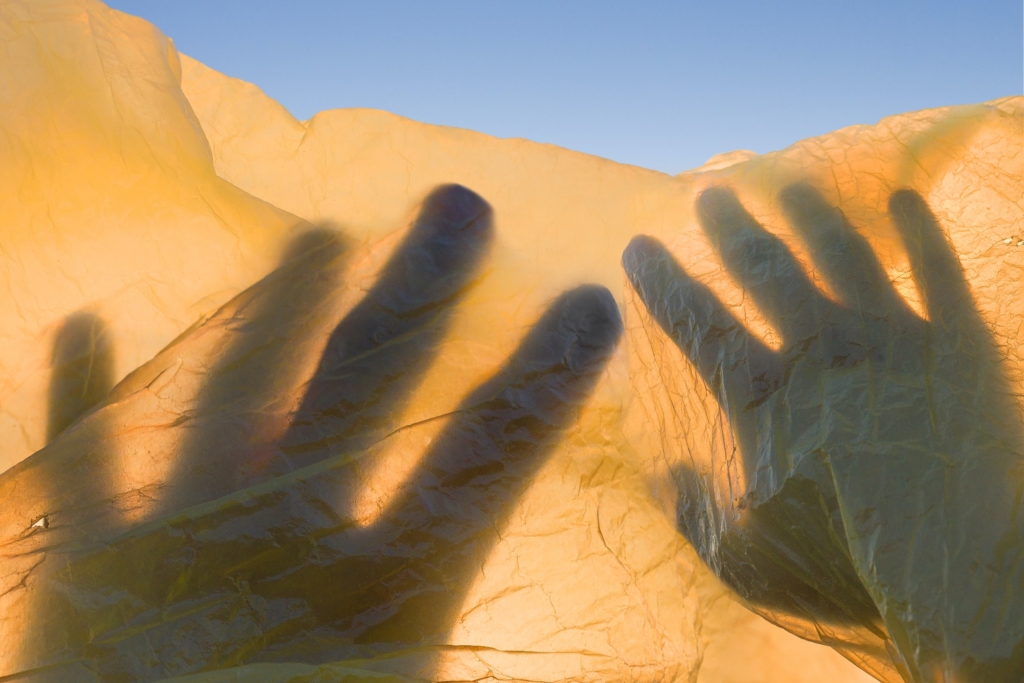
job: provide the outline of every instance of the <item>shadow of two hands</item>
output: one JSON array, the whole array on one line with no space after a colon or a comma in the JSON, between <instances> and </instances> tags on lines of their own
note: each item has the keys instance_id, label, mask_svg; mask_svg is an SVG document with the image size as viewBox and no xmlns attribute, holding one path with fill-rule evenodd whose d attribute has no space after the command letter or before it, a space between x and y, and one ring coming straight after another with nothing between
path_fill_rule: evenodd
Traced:
<instances>
[{"instance_id":1,"label":"shadow of two hands","mask_svg":"<svg viewBox=\"0 0 1024 683\"><path fill-rule=\"evenodd\" d=\"M48 528L19 529L10 548L46 562L35 601L24 667L60 676L154 678L253 662L342 660L410 649L428 673L469 586L513 504L593 386L622 332L616 305L606 290L585 286L557 298L499 372L469 395L373 524L363 527L346 515L361 480L359 453L391 432L401 406L428 366L455 304L474 278L491 234L489 206L463 187L437 189L370 291L334 330L283 436L264 439L266 415L280 414L281 377L298 371L288 367L339 281L344 248L331 232L306 236L288 262L205 324L233 330L232 344L216 349L194 407L170 427L185 431L166 478L143 490L119 491L112 458L74 452L75 432L139 388L127 379L89 419L0 480L10 491L32 467L43 472L35 481L78 481L49 493ZM895 194L890 205L926 305L928 320L915 315L895 292L866 241L812 190L798 185L783 195L784 207L839 301L834 303L815 288L785 246L756 223L727 190L709 190L698 201L698 215L726 265L780 332L783 348L775 352L750 335L705 286L690 278L657 242L637 237L624 254L626 273L655 319L686 353L731 420L748 487L740 505L722 505L710 478L697 467L679 467L679 527L718 574L763 614L803 636L826 642L880 678L930 680L1014 680L1021 664L1017 602L1019 530L1010 488L1020 440L994 344L976 309L955 255L921 198L907 191ZM119 500L144 495L153 521L118 528ZM1011 610L990 596L1007 594Z\"/></svg>"},{"instance_id":2,"label":"shadow of two hands","mask_svg":"<svg viewBox=\"0 0 1024 683\"><path fill-rule=\"evenodd\" d=\"M958 258L922 197L906 189L892 194L889 211L905 247L928 319L918 316L897 293L866 240L812 188L802 184L789 187L779 197L786 216L808 248L814 266L839 300L835 302L816 288L785 244L763 228L728 189L710 188L697 199L698 218L732 278L738 281L782 337L778 352L753 337L708 288L688 275L661 244L649 237L636 237L622 256L630 282L655 321L685 354L729 419L747 488L737 500L724 502L707 467L684 462L674 471L679 491L678 526L714 571L766 618L806 638L829 644L881 680L1014 682L1024 680L1024 521L1021 509L1021 424L995 343L976 307Z\"/></svg>"},{"instance_id":3,"label":"shadow of two hands","mask_svg":"<svg viewBox=\"0 0 1024 683\"><path fill-rule=\"evenodd\" d=\"M428 675L465 596L517 500L593 388L623 330L617 307L608 290L587 285L562 294L550 305L498 372L464 398L402 486L391 493L373 523L361 525L349 513L360 484L361 453L396 429L402 406L429 366L457 303L473 283L492 236L492 210L483 199L461 186L443 186L428 196L408 235L381 270L375 284L334 329L283 435L263 443L268 416L281 412L283 377L297 372L296 349L330 307L324 303L338 286L345 249L336 234L322 231L301 238L280 268L182 337L198 338L206 326L232 332L226 348L216 344L194 406L165 427L183 433L171 460L166 477L125 492L115 455L84 453L68 444L138 393L148 391L169 371L142 368L123 382L106 401L49 446L0 478L0 489L15 491L18 483L48 481L46 527L32 526L7 540L12 551L40 559L31 569L32 611L24 627L20 668L33 680L148 680L255 662L294 661L321 663L410 651L417 674ZM148 458L147 431L129 428L115 437L123 453ZM145 494L145 518L123 524L124 501Z\"/></svg>"}]
</instances>

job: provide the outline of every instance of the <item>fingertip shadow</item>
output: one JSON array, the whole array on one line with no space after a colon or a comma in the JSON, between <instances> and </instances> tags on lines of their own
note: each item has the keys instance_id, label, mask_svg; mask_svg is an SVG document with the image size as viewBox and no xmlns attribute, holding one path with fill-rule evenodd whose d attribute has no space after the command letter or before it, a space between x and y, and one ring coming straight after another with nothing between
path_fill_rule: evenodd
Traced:
<instances>
[{"instance_id":1,"label":"fingertip shadow","mask_svg":"<svg viewBox=\"0 0 1024 683\"><path fill-rule=\"evenodd\" d=\"M326 267L351 249L351 241L338 226L330 222L321 222L293 234L284 246L277 268L282 268L299 259L310 259L312 263L303 263L304 267L315 266Z\"/></svg>"},{"instance_id":2,"label":"fingertip shadow","mask_svg":"<svg viewBox=\"0 0 1024 683\"><path fill-rule=\"evenodd\" d=\"M114 386L115 358L112 337L104 320L96 314L88 311L79 311L68 316L55 336L51 358L51 372L48 393L48 413L46 439L49 443L107 396Z\"/></svg>"},{"instance_id":3,"label":"fingertip shadow","mask_svg":"<svg viewBox=\"0 0 1024 683\"><path fill-rule=\"evenodd\" d=\"M437 348L449 328L458 301L474 284L493 237L493 210L480 196L459 185L442 185L431 192L423 202L412 227L380 271L375 284L334 329L281 445L292 468L298 469L343 452L361 450L394 429L398 413L433 360Z\"/></svg>"}]
</instances>

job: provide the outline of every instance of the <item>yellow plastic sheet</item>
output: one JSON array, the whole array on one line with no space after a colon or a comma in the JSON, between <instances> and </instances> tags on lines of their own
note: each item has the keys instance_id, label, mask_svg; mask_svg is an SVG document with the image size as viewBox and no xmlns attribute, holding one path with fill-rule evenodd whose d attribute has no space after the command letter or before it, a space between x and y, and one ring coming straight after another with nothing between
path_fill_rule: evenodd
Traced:
<instances>
[{"instance_id":1,"label":"yellow plastic sheet","mask_svg":"<svg viewBox=\"0 0 1024 683\"><path fill-rule=\"evenodd\" d=\"M419 124L383 112L339 109L300 123L256 89L181 56L154 27L95 3L46 0L0 6L3 160L0 166L3 255L0 520L0 675L35 681L411 680L864 681L869 674L888 681L1019 681L1024 664L1020 320L1024 319L1024 119L1021 98L903 115L810 140L762 158L735 152L675 178L544 145Z\"/></svg>"}]
</instances>

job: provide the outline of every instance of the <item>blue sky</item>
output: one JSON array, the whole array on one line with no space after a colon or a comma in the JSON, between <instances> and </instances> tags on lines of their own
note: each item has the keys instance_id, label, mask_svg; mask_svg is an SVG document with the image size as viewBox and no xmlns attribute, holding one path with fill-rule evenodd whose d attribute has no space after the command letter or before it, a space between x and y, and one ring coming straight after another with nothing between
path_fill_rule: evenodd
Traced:
<instances>
[{"instance_id":1,"label":"blue sky","mask_svg":"<svg viewBox=\"0 0 1024 683\"><path fill-rule=\"evenodd\" d=\"M419 121L468 128L501 137L524 137L674 174L700 164L713 154L741 148L764 153L809 136L911 110L980 101L1022 93L1024 73L1024 11L1020 0L838 1L833 0L757 2L729 0L662 2L489 1L309 0L109 0L112 7L146 18L175 40L179 50L224 73L255 83L302 120L329 107L378 107Z\"/></svg>"}]
</instances>

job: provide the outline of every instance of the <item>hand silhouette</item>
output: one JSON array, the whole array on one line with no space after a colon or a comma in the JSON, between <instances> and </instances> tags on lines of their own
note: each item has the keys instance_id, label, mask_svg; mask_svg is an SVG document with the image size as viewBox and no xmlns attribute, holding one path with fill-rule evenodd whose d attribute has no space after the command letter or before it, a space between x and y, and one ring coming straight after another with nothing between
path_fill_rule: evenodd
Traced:
<instances>
[{"instance_id":1,"label":"hand silhouette","mask_svg":"<svg viewBox=\"0 0 1024 683\"><path fill-rule=\"evenodd\" d=\"M630 282L656 322L682 350L729 417L746 482L745 494L733 501L719 501L712 476L695 465L678 467L678 527L720 577L765 617L804 637L828 643L883 681L1024 681L1024 520L1021 422L1000 367L998 350L975 306L967 280L936 219L917 193L904 189L891 195L889 212L904 242L928 318L922 320L897 294L867 242L809 185L794 185L780 195L785 214L809 249L814 265L840 301L836 303L817 290L784 244L757 223L727 188L708 189L697 199L698 218L731 275L741 284L781 336L781 350L773 350L748 333L707 287L692 279L657 241L640 235L631 242L622 259Z\"/></svg>"},{"instance_id":2,"label":"hand silhouette","mask_svg":"<svg viewBox=\"0 0 1024 683\"><path fill-rule=\"evenodd\" d=\"M297 663L341 666L353 660L405 656L414 675L428 676L466 593L517 500L589 393L622 332L617 307L607 289L585 285L556 298L499 371L470 394L447 420L404 483L385 497L373 522L357 519L352 502L363 470L396 426L398 409L427 366L454 306L474 279L491 233L491 209L480 197L459 186L445 186L429 196L409 235L384 267L375 285L331 333L310 381L302 383L301 351L331 308L329 294L338 286L341 245L330 233L316 233L301 242L294 257L116 386L110 398L44 449L0 477L0 494L13 511L0 531L7 568L0 621L9 643L17 633L21 644L5 674L22 674L17 680L155 680L196 672L261 664L272 668L238 670L257 677ZM162 476L132 477L118 472L128 458L144 458ZM165 388L186 386L195 373L202 386L189 409ZM174 448L155 448L154 435L169 435Z\"/></svg>"}]
</instances>

